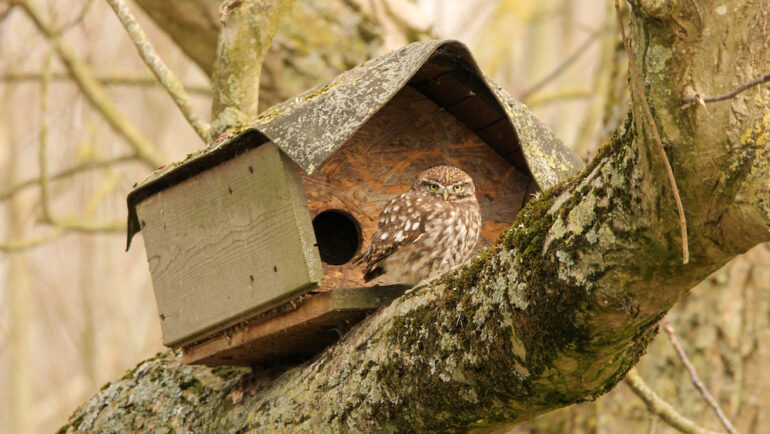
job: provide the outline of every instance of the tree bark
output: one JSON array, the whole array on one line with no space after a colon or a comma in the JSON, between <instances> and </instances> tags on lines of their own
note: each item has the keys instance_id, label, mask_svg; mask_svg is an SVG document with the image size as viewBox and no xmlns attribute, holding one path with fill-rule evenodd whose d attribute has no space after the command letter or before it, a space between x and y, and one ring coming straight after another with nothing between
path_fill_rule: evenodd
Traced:
<instances>
[{"instance_id":1,"label":"tree bark","mask_svg":"<svg viewBox=\"0 0 770 434\"><path fill-rule=\"evenodd\" d=\"M258 105L262 66L269 47L273 38L283 23L286 16L291 10L294 4L293 0L231 0L223 3L220 9L220 19L222 26L219 35L216 61L213 74L213 87L214 95L211 114L211 141L226 132L232 132L245 127L259 114Z\"/></svg>"},{"instance_id":2,"label":"tree bark","mask_svg":"<svg viewBox=\"0 0 770 434\"><path fill-rule=\"evenodd\" d=\"M581 174L533 200L493 246L456 273L406 294L353 329L342 340L309 363L280 372L247 373L244 369L181 366L178 357L168 353L144 362L77 409L66 429L115 431L162 428L191 431L285 430L308 431L442 431L515 424L550 410L597 397L616 385L638 360L657 331L657 321L695 285L734 256L770 238L770 90L759 86L724 102L681 109L685 97L695 92L709 95L722 93L770 71L766 42L770 36L770 1L670 1L634 0L629 33L645 91L675 173L687 217L691 256L689 264L682 264L678 215L663 165L635 90L630 117Z\"/></svg>"}]
</instances>

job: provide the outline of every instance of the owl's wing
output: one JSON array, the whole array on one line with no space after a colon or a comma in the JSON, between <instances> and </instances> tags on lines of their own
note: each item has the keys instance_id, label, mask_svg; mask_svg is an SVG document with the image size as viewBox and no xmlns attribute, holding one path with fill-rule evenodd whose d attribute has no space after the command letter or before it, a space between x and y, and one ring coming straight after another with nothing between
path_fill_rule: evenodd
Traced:
<instances>
[{"instance_id":1,"label":"owl's wing","mask_svg":"<svg viewBox=\"0 0 770 434\"><path fill-rule=\"evenodd\" d=\"M367 282L381 275L385 272L381 265L382 261L394 253L401 247L413 243L425 234L425 226L428 216L424 204L411 202L404 196L391 200L386 206L381 216L377 231L373 234L371 243L367 249L357 262L365 262L366 268L363 279Z\"/></svg>"}]
</instances>

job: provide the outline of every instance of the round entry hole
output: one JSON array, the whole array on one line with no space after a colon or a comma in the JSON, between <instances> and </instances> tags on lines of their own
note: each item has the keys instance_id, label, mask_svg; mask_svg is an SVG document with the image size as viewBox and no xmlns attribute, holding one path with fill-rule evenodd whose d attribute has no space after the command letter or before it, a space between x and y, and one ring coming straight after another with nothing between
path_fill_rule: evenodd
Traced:
<instances>
[{"instance_id":1,"label":"round entry hole","mask_svg":"<svg viewBox=\"0 0 770 434\"><path fill-rule=\"evenodd\" d=\"M321 259L325 263L332 265L341 265L350 261L358 250L361 241L360 228L358 223L355 218L345 211L337 210L327 210L318 214L313 220L313 226Z\"/></svg>"}]
</instances>

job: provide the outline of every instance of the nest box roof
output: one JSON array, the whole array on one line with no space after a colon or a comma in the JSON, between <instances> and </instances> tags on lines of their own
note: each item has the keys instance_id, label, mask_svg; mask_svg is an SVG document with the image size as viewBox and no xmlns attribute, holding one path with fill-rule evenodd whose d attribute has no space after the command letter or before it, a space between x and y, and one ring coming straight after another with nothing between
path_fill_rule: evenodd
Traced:
<instances>
[{"instance_id":1,"label":"nest box roof","mask_svg":"<svg viewBox=\"0 0 770 434\"><path fill-rule=\"evenodd\" d=\"M274 143L308 174L317 169L400 90L407 85L414 87L466 125L495 150L519 169L531 174L541 189L546 189L583 168L583 161L562 143L545 124L533 116L525 106L484 76L465 45L457 41L444 40L414 43L346 71L330 81L274 106L262 113L251 126L228 138L190 155L184 160L160 169L138 184L128 197L128 244L140 228L135 205L151 195L231 158L248 149L269 141Z\"/></svg>"}]
</instances>

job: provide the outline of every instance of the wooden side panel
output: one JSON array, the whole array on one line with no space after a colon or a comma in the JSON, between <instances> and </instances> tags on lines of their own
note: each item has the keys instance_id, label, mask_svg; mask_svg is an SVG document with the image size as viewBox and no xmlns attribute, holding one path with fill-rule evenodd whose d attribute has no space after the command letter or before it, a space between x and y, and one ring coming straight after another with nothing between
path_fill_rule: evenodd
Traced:
<instances>
[{"instance_id":1,"label":"wooden side panel","mask_svg":"<svg viewBox=\"0 0 770 434\"><path fill-rule=\"evenodd\" d=\"M151 196L137 206L161 319L164 345L176 346L192 342L232 324L246 315L269 308L276 303L318 286L322 278L322 270L310 219L294 164L271 143L267 143L177 185Z\"/></svg>"},{"instance_id":2,"label":"wooden side panel","mask_svg":"<svg viewBox=\"0 0 770 434\"><path fill-rule=\"evenodd\" d=\"M482 237L479 248L487 245L511 224L524 203L530 181L529 175L519 170L501 156L461 122L416 90L408 86L401 91L318 170L311 175L302 174L303 185L312 217L327 209L345 210L357 220L361 228L362 242L358 252L365 248L377 227L379 213L391 198L408 190L423 170L439 164L450 164L461 168L470 174L474 180L483 216ZM361 268L348 263L341 265L324 264L323 289L364 286ZM395 283L379 279L382 284Z\"/></svg>"}]
</instances>

